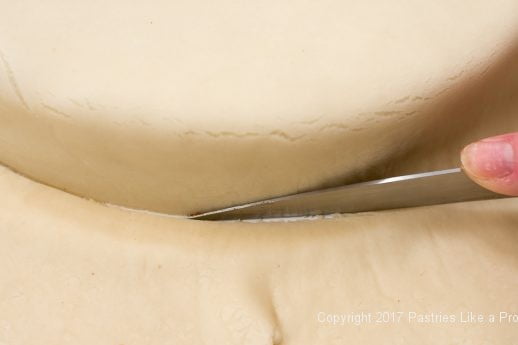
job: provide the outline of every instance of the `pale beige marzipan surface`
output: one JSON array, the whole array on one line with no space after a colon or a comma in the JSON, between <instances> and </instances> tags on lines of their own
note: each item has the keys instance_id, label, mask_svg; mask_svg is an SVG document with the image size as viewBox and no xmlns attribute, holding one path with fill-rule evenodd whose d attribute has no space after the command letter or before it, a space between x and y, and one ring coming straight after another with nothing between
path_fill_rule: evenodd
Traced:
<instances>
[{"instance_id":1,"label":"pale beige marzipan surface","mask_svg":"<svg viewBox=\"0 0 518 345\"><path fill-rule=\"evenodd\" d=\"M455 143L451 152L442 152L429 167L450 168L460 146L483 135L497 134L497 128L487 124L487 117L499 116L517 105L508 92L516 83L501 66L509 64L518 39L518 4L516 0L420 1L351 0L238 2L227 0L131 1L52 1L2 1L0 19L0 162L34 179L84 197L129 207L180 215L315 188L376 177L401 170L423 170L425 166L391 167L395 156L435 150L429 143ZM518 129L515 116L506 118L506 130Z\"/></svg>"},{"instance_id":2,"label":"pale beige marzipan surface","mask_svg":"<svg viewBox=\"0 0 518 345\"><path fill-rule=\"evenodd\" d=\"M199 222L107 207L72 195L136 208L180 214L335 183L456 166L461 146L483 136L518 130L517 1L354 1L286 2L180 1L127 1L0 1L0 162L29 177L0 168L0 344L395 344L437 344L516 345L518 324L419 324L340 326L318 323L318 313L345 313L367 311L518 313L518 213L516 200L480 202L289 223L219 223Z\"/></svg>"},{"instance_id":3,"label":"pale beige marzipan surface","mask_svg":"<svg viewBox=\"0 0 518 345\"><path fill-rule=\"evenodd\" d=\"M477 344L514 345L518 335L518 324L497 323L465 324L420 324L404 322L398 325L334 326L317 322L319 313L342 313L382 310L455 313L470 311L487 314L518 311L518 217L516 200L468 203L393 212L362 214L342 218L288 223L222 223L191 221L132 212L106 207L30 181L5 169L0 170L0 250L2 261L0 276L0 343L8 345L53 344L343 344Z\"/></svg>"}]
</instances>

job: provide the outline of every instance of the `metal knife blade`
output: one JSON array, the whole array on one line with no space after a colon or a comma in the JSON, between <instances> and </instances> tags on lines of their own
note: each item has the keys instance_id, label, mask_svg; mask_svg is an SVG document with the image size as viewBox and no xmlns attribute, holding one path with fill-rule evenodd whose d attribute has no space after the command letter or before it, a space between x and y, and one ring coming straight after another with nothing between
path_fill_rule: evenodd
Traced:
<instances>
[{"instance_id":1,"label":"metal knife blade","mask_svg":"<svg viewBox=\"0 0 518 345\"><path fill-rule=\"evenodd\" d=\"M354 213L441 204L468 201L503 198L508 197L486 190L467 177L460 168L449 169L394 177L370 181L314 191L294 194L196 214L188 217L192 219L207 220L228 220L278 218L323 215L338 213Z\"/></svg>"}]
</instances>

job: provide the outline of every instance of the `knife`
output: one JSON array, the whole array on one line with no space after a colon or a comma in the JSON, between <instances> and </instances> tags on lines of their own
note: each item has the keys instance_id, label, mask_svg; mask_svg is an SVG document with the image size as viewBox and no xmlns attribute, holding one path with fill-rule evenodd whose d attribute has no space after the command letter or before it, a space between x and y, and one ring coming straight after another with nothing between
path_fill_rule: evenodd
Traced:
<instances>
[{"instance_id":1,"label":"knife","mask_svg":"<svg viewBox=\"0 0 518 345\"><path fill-rule=\"evenodd\" d=\"M509 197L492 192L478 185L465 175L461 168L441 170L387 178L313 191L294 194L249 203L211 211L201 212L190 216L189 219L208 220L238 220L295 217L326 215L337 213L353 213L386 210L469 201L504 198Z\"/></svg>"}]
</instances>

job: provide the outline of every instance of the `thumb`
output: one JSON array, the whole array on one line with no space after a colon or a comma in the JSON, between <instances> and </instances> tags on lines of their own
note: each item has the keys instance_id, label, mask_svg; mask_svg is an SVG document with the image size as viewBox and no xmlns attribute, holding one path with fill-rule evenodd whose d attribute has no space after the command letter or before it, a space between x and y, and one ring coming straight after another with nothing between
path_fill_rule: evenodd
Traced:
<instances>
[{"instance_id":1,"label":"thumb","mask_svg":"<svg viewBox=\"0 0 518 345\"><path fill-rule=\"evenodd\" d=\"M471 144L464 148L461 154L461 159L464 170L470 178L480 185L497 193L509 195L518 196L518 132L487 138Z\"/></svg>"}]
</instances>

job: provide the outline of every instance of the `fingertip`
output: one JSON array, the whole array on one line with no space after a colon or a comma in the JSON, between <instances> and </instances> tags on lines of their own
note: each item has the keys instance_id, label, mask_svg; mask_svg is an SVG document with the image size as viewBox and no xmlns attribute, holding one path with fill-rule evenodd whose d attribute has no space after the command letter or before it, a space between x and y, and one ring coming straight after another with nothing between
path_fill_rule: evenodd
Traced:
<instances>
[{"instance_id":1,"label":"fingertip","mask_svg":"<svg viewBox=\"0 0 518 345\"><path fill-rule=\"evenodd\" d=\"M518 147L518 133L513 133L484 139L466 146L461 153L461 160L463 168L467 175L477 183L490 190L502 194L518 196L518 163L517 159Z\"/></svg>"}]
</instances>

